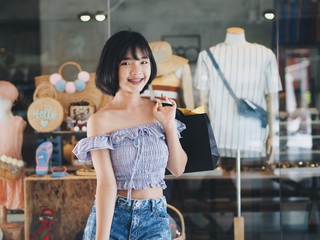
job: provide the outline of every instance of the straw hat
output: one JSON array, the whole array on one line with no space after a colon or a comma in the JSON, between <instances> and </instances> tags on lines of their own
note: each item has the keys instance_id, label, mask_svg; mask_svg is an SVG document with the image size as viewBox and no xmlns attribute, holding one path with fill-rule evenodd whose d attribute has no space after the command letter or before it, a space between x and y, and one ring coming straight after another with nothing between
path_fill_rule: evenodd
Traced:
<instances>
[{"instance_id":1,"label":"straw hat","mask_svg":"<svg viewBox=\"0 0 320 240\"><path fill-rule=\"evenodd\" d=\"M19 93L17 89L13 84L8 81L0 80L0 97L7 99L8 99L13 102L16 101L19 95Z\"/></svg>"},{"instance_id":2,"label":"straw hat","mask_svg":"<svg viewBox=\"0 0 320 240\"><path fill-rule=\"evenodd\" d=\"M165 75L166 74L170 73L176 70L187 63L189 59L183 58L173 54L171 46L168 42L164 41L153 41L155 42L150 42L149 44L153 53L157 66L157 76Z\"/></svg>"}]
</instances>

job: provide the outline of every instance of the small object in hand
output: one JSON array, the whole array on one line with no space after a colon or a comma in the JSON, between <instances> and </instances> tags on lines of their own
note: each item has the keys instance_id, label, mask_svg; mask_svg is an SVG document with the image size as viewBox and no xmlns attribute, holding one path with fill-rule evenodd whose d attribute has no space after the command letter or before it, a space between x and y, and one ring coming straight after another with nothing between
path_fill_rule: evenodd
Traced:
<instances>
[{"instance_id":1,"label":"small object in hand","mask_svg":"<svg viewBox=\"0 0 320 240\"><path fill-rule=\"evenodd\" d=\"M163 107L168 106L170 107L174 105L169 101L162 100L158 100L162 103L161 104Z\"/></svg>"},{"instance_id":2,"label":"small object in hand","mask_svg":"<svg viewBox=\"0 0 320 240\"><path fill-rule=\"evenodd\" d=\"M162 99L161 104L162 102L162 106L167 106L171 107L174 105L169 101L163 101Z\"/></svg>"}]
</instances>

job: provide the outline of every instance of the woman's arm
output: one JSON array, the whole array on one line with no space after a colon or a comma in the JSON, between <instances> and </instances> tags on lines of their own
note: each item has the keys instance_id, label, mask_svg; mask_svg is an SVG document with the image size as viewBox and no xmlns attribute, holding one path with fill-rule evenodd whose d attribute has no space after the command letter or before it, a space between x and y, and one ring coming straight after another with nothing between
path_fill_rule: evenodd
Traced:
<instances>
[{"instance_id":1,"label":"woman's arm","mask_svg":"<svg viewBox=\"0 0 320 240\"><path fill-rule=\"evenodd\" d=\"M187 156L180 143L179 138L177 132L177 128L175 119L176 107L176 103L172 100L162 95L162 99L166 101L170 101L172 104L172 106L167 106L163 107L160 101L157 101L154 107L153 111L156 118L163 126L169 151L169 156L167 168L175 176L180 176L184 172L187 161Z\"/></svg>"},{"instance_id":2,"label":"woman's arm","mask_svg":"<svg viewBox=\"0 0 320 240\"><path fill-rule=\"evenodd\" d=\"M96 196L96 218L97 224L96 235L96 239L109 239L113 215L114 213L116 194L117 190L116 186L116 182L112 166L109 150L105 149L106 150L99 150L91 151L91 156L95 170L97 179ZM95 120L96 117L94 115L89 119L88 126L88 136L93 136L97 135L102 131L99 131L99 121Z\"/></svg>"},{"instance_id":3,"label":"woman's arm","mask_svg":"<svg viewBox=\"0 0 320 240\"><path fill-rule=\"evenodd\" d=\"M109 239L110 235L111 225L114 212L116 195L116 186L115 179L113 171L109 154L109 150L100 150L98 151L92 151L91 154L93 163L96 173L97 178L96 199L96 218L97 224L96 235L96 239Z\"/></svg>"},{"instance_id":4,"label":"woman's arm","mask_svg":"<svg viewBox=\"0 0 320 240\"><path fill-rule=\"evenodd\" d=\"M169 157L168 161L167 168L174 176L179 176L184 172L187 161L187 156L180 143L177 131L176 123L174 121L173 124L169 126L163 126L165 131L166 138L169 151Z\"/></svg>"}]
</instances>

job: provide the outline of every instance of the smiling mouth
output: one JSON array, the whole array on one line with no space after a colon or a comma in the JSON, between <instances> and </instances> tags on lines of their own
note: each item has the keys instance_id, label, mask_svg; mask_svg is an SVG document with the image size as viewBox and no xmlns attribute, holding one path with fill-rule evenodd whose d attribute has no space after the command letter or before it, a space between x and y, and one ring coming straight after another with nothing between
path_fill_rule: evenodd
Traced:
<instances>
[{"instance_id":1,"label":"smiling mouth","mask_svg":"<svg viewBox=\"0 0 320 240\"><path fill-rule=\"evenodd\" d=\"M144 78L140 78L136 79L129 79L128 81L132 83L139 83L144 80L142 79Z\"/></svg>"}]
</instances>

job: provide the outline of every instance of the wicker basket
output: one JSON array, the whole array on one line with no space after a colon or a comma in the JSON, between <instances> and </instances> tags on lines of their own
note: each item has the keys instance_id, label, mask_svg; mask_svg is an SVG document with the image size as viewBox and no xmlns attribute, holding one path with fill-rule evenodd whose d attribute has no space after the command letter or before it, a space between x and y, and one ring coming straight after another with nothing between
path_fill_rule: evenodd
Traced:
<instances>
[{"instance_id":1,"label":"wicker basket","mask_svg":"<svg viewBox=\"0 0 320 240\"><path fill-rule=\"evenodd\" d=\"M0 160L0 176L2 179L9 180L14 180L18 179L22 175L24 171L24 167L19 167L19 166L6 163Z\"/></svg>"},{"instance_id":2,"label":"wicker basket","mask_svg":"<svg viewBox=\"0 0 320 240\"><path fill-rule=\"evenodd\" d=\"M169 204L167 204L167 208L170 209L178 215L180 221L181 227L181 235L174 238L172 239L175 240L185 240L186 238L185 228L185 224L184 219L182 214L178 209L173 206Z\"/></svg>"},{"instance_id":3,"label":"wicker basket","mask_svg":"<svg viewBox=\"0 0 320 240\"><path fill-rule=\"evenodd\" d=\"M68 115L69 107L71 103L77 102L86 101L95 106L95 109L99 109L103 99L103 94L95 85L95 80L94 82L95 75L94 73L90 73L90 80L88 81L84 90L75 92L76 93L71 94L64 92L58 92L57 95L57 99L61 104L63 108L64 112L64 121ZM71 66L76 67L79 72L83 70L82 69L81 66L77 63L72 61L68 61L63 64L59 67L58 72L62 77L64 68L69 67ZM41 84L45 82L50 83L50 75L43 75L35 77L35 83L36 87Z\"/></svg>"},{"instance_id":4,"label":"wicker basket","mask_svg":"<svg viewBox=\"0 0 320 240\"><path fill-rule=\"evenodd\" d=\"M41 83L35 90L33 97L34 101L28 108L27 117L30 124L36 131L41 132L49 132L54 130L58 128L62 124L64 115L62 106L61 106L60 102L55 99L57 97L57 93L54 87L49 83Z\"/></svg>"}]
</instances>

